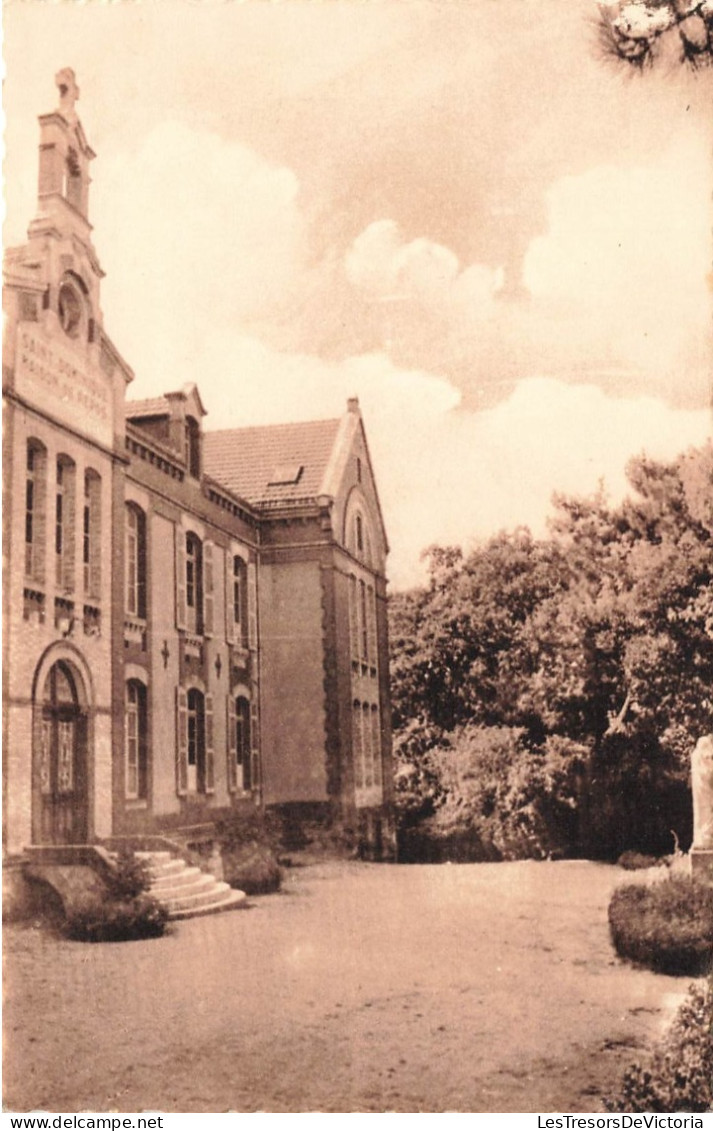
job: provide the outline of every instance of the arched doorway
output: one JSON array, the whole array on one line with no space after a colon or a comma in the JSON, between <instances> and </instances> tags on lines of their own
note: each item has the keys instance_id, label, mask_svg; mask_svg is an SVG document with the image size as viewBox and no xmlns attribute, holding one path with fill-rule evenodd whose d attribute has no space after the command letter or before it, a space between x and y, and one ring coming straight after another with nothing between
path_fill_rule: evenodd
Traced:
<instances>
[{"instance_id":1,"label":"arched doorway","mask_svg":"<svg viewBox=\"0 0 713 1131\"><path fill-rule=\"evenodd\" d=\"M41 844L85 844L88 837L87 727L87 713L83 703L84 697L81 679L73 665L60 659L49 670L35 704L36 715L34 761L33 842Z\"/></svg>"}]
</instances>

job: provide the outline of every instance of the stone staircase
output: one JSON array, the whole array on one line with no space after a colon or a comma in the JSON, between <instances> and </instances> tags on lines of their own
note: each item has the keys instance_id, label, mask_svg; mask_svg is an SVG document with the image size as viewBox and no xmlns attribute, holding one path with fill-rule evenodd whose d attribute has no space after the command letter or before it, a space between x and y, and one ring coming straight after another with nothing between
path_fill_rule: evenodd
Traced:
<instances>
[{"instance_id":1,"label":"stone staircase","mask_svg":"<svg viewBox=\"0 0 713 1131\"><path fill-rule=\"evenodd\" d=\"M166 907L171 921L218 913L235 908L246 903L246 893L231 888L229 884L216 880L214 876L186 863L183 859L174 856L168 851L137 851L135 855L149 866L151 878L149 893Z\"/></svg>"}]
</instances>

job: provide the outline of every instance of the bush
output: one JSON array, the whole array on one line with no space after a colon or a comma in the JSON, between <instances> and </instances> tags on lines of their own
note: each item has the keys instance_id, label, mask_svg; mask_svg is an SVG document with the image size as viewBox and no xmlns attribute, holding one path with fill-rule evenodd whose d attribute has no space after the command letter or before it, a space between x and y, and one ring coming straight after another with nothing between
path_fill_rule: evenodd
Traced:
<instances>
[{"instance_id":1,"label":"bush","mask_svg":"<svg viewBox=\"0 0 713 1131\"><path fill-rule=\"evenodd\" d=\"M530 747L524 728L464 726L442 737L439 746L427 752L420 765L423 772L427 769L432 782L433 814L413 827L402 822L400 832L400 859L490 860L536 858L566 854L577 840L577 795L580 775L588 752L583 746L560 736L548 736L540 746Z\"/></svg>"},{"instance_id":2,"label":"bush","mask_svg":"<svg viewBox=\"0 0 713 1131\"><path fill-rule=\"evenodd\" d=\"M224 879L233 887L251 894L262 894L276 890L280 887L282 876L275 850L279 842L279 822L277 818L254 811L232 815L217 825L216 833L222 860Z\"/></svg>"},{"instance_id":3,"label":"bush","mask_svg":"<svg viewBox=\"0 0 713 1131\"><path fill-rule=\"evenodd\" d=\"M253 841L243 845L237 845L230 849L224 847L221 854L222 858L224 879L233 887L250 894L262 894L275 891L281 886L282 872L274 853L268 846Z\"/></svg>"},{"instance_id":4,"label":"bush","mask_svg":"<svg viewBox=\"0 0 713 1131\"><path fill-rule=\"evenodd\" d=\"M673 1024L648 1066L635 1063L624 1074L620 1091L604 1100L605 1109L612 1112L643 1113L708 1112L713 1104L713 989L710 984L692 987Z\"/></svg>"},{"instance_id":5,"label":"bush","mask_svg":"<svg viewBox=\"0 0 713 1131\"><path fill-rule=\"evenodd\" d=\"M110 875L106 880L109 895L115 901L119 902L132 900L148 890L151 882L149 867L145 861L136 857L132 850L122 849L118 855L117 861Z\"/></svg>"},{"instance_id":6,"label":"bush","mask_svg":"<svg viewBox=\"0 0 713 1131\"><path fill-rule=\"evenodd\" d=\"M94 942L127 941L161 936L164 932L168 916L167 910L155 899L146 895L140 895L132 899L116 900L95 895L91 895L73 904L66 912L65 931L69 938L77 941Z\"/></svg>"},{"instance_id":7,"label":"bush","mask_svg":"<svg viewBox=\"0 0 713 1131\"><path fill-rule=\"evenodd\" d=\"M615 891L610 902L608 914L612 943L620 956L642 964L658 972L676 975L700 975L710 968L713 957L713 888L684 876L668 876L661 881L650 885L636 884L624 885Z\"/></svg>"},{"instance_id":8,"label":"bush","mask_svg":"<svg viewBox=\"0 0 713 1131\"><path fill-rule=\"evenodd\" d=\"M660 858L631 850L627 850L620 855L617 861L618 866L625 870L641 870L651 868L661 863Z\"/></svg>"}]
</instances>

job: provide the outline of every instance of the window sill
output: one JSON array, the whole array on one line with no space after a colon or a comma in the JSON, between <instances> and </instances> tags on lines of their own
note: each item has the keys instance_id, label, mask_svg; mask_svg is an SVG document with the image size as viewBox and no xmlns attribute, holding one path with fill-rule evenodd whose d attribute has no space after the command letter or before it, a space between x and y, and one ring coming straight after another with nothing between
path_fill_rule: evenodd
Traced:
<instances>
[{"instance_id":1,"label":"window sill","mask_svg":"<svg viewBox=\"0 0 713 1131\"><path fill-rule=\"evenodd\" d=\"M125 808L128 810L148 810L148 800L143 798L125 798Z\"/></svg>"},{"instance_id":2,"label":"window sill","mask_svg":"<svg viewBox=\"0 0 713 1131\"><path fill-rule=\"evenodd\" d=\"M125 613L124 622L124 641L126 646L134 645L144 650L146 642L146 620Z\"/></svg>"}]
</instances>

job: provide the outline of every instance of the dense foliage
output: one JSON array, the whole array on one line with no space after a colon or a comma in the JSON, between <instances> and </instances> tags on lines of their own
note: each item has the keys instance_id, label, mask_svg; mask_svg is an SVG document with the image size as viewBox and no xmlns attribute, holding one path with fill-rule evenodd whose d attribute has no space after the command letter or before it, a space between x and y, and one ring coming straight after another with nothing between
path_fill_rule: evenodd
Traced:
<instances>
[{"instance_id":1,"label":"dense foliage","mask_svg":"<svg viewBox=\"0 0 713 1131\"><path fill-rule=\"evenodd\" d=\"M606 1109L613 1112L641 1113L708 1112L713 1104L713 986L710 984L692 987L665 1039L648 1065L634 1064L625 1073L619 1093L604 1100Z\"/></svg>"},{"instance_id":2,"label":"dense foliage","mask_svg":"<svg viewBox=\"0 0 713 1131\"><path fill-rule=\"evenodd\" d=\"M148 893L151 881L150 871L146 862L128 849L119 852L110 874L105 877L105 891L88 893L69 901L65 910L64 930L68 937L77 941L92 942L113 942L158 937L163 934L168 920L168 913L165 907Z\"/></svg>"},{"instance_id":3,"label":"dense foliage","mask_svg":"<svg viewBox=\"0 0 713 1131\"><path fill-rule=\"evenodd\" d=\"M146 861L138 856L131 850L124 849L119 852L114 867L106 880L109 897L118 902L134 899L149 890L151 881L150 870Z\"/></svg>"},{"instance_id":4,"label":"dense foliage","mask_svg":"<svg viewBox=\"0 0 713 1131\"><path fill-rule=\"evenodd\" d=\"M425 828L450 840L455 827L484 847L481 856L540 855L556 848L614 857L628 848L662 854L690 838L689 758L697 737L713 729L713 446L709 444L669 465L639 457L629 467L632 496L613 507L601 492L589 499L559 497L549 537L537 540L525 529L499 534L466 556L455 547L429 550L430 582L425 588L394 596L391 603L392 678L398 799L403 829Z\"/></svg>"},{"instance_id":5,"label":"dense foliage","mask_svg":"<svg viewBox=\"0 0 713 1131\"><path fill-rule=\"evenodd\" d=\"M650 66L661 58L671 57L696 70L713 62L713 0L614 0L599 5L599 27L600 41L604 54L638 68Z\"/></svg>"},{"instance_id":6,"label":"dense foliage","mask_svg":"<svg viewBox=\"0 0 713 1131\"><path fill-rule=\"evenodd\" d=\"M650 884L626 884L615 891L610 902L608 914L612 943L620 956L642 964L660 973L696 976L709 970L713 956L713 888L684 876L670 876L662 881Z\"/></svg>"},{"instance_id":7,"label":"dense foliage","mask_svg":"<svg viewBox=\"0 0 713 1131\"><path fill-rule=\"evenodd\" d=\"M282 881L282 871L277 858L280 842L280 822L276 817L256 811L230 815L216 825L217 840L223 868L223 877L231 886L248 894L261 894L278 890Z\"/></svg>"},{"instance_id":8,"label":"dense foliage","mask_svg":"<svg viewBox=\"0 0 713 1131\"><path fill-rule=\"evenodd\" d=\"M66 911L65 933L73 940L87 942L113 942L135 940L162 936L168 919L168 913L164 906L149 895L140 895L130 899L116 900L92 895L76 901Z\"/></svg>"}]
</instances>

